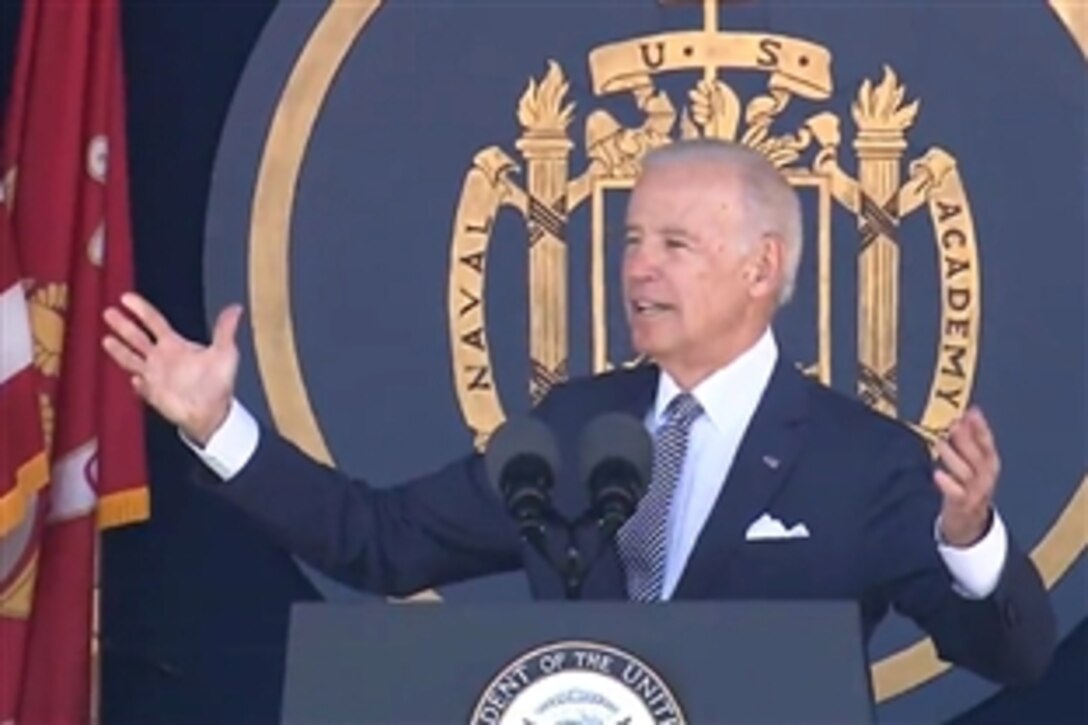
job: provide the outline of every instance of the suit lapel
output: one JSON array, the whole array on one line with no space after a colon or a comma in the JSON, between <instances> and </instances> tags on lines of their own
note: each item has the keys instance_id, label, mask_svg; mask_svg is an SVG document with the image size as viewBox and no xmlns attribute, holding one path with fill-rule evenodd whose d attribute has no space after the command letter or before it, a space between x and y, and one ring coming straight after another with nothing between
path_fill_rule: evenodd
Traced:
<instances>
[{"instance_id":1,"label":"suit lapel","mask_svg":"<svg viewBox=\"0 0 1088 725\"><path fill-rule=\"evenodd\" d=\"M766 510L787 476L801 447L807 403L807 384L800 373L780 358L763 397L744 436L717 500L698 538L674 594L675 599L697 597L715 582L722 580L729 555L743 542L747 526Z\"/></svg>"}]
</instances>

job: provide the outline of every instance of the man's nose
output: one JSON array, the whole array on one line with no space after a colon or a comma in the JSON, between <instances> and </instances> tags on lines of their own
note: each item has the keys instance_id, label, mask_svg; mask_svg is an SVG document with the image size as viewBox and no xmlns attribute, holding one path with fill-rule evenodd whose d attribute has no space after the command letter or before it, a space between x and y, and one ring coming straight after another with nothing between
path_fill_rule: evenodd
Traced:
<instances>
[{"instance_id":1,"label":"man's nose","mask_svg":"<svg viewBox=\"0 0 1088 725\"><path fill-rule=\"evenodd\" d=\"M625 275L632 281L643 281L653 279L657 274L659 268L656 256L646 243L641 243L627 248L624 260Z\"/></svg>"}]
</instances>

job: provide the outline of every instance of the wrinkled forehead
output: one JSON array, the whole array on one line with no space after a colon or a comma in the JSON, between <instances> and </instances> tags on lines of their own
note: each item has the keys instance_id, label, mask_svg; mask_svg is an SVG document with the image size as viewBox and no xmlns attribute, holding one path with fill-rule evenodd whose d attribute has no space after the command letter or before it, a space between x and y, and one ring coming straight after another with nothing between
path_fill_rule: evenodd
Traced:
<instances>
[{"instance_id":1,"label":"wrinkled forehead","mask_svg":"<svg viewBox=\"0 0 1088 725\"><path fill-rule=\"evenodd\" d=\"M736 176L718 169L678 166L655 168L641 175L632 190L626 212L626 225L628 229L650 232L666 229L683 229L694 235L706 235L742 222L741 198Z\"/></svg>"}]
</instances>

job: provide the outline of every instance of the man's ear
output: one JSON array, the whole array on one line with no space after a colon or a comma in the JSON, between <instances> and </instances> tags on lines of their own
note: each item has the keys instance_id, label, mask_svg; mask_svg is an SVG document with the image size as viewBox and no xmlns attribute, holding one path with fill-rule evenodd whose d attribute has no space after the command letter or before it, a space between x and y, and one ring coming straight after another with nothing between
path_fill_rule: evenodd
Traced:
<instances>
[{"instance_id":1,"label":"man's ear","mask_svg":"<svg viewBox=\"0 0 1088 725\"><path fill-rule=\"evenodd\" d=\"M783 241L778 235L764 234L760 239L752 253L746 266L746 279L749 283L752 295L758 297L770 294L777 294L778 289L782 282L781 278L784 271L785 253L785 246Z\"/></svg>"}]
</instances>

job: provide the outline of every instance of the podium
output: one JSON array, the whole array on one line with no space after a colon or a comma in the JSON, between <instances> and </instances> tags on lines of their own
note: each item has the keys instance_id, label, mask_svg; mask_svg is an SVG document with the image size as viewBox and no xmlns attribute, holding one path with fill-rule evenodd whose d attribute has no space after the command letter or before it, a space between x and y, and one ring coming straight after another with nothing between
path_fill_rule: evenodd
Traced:
<instances>
[{"instance_id":1,"label":"podium","mask_svg":"<svg viewBox=\"0 0 1088 725\"><path fill-rule=\"evenodd\" d=\"M820 601L810 602L752 601L643 604L589 601L503 604L434 603L298 604L292 608L282 714L284 723L314 723L528 725L575 722L608 724L804 722L869 723L875 720L869 672L857 608L853 602Z\"/></svg>"}]
</instances>

